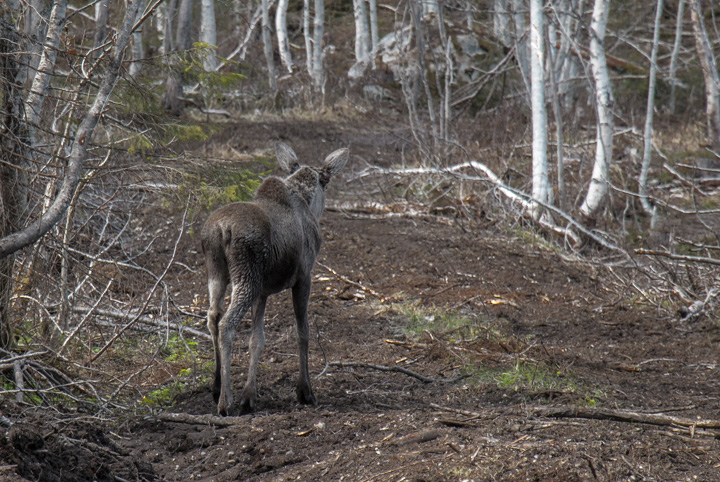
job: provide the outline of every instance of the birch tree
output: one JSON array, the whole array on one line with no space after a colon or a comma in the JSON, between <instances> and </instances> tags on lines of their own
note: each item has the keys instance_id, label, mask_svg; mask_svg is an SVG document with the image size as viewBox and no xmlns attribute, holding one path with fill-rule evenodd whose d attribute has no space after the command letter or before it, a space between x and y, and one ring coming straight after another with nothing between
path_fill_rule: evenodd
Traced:
<instances>
[{"instance_id":1,"label":"birch tree","mask_svg":"<svg viewBox=\"0 0 720 482\"><path fill-rule=\"evenodd\" d=\"M654 210L647 196L647 188L648 174L651 157L653 117L654 109L654 101L656 86L656 81L657 61L660 29L662 16L663 0L658 0L656 8L656 13L654 27L654 34L650 62L650 67L648 85L648 94L644 132L644 145L643 156L639 181L639 192L641 204L646 213L652 214Z\"/></svg>"},{"instance_id":2,"label":"birch tree","mask_svg":"<svg viewBox=\"0 0 720 482\"><path fill-rule=\"evenodd\" d=\"M71 147L60 186L48 209L41 215L28 224L0 238L0 260L34 243L48 232L62 218L68 207L83 174L83 163L95 129L108 102L119 75L124 55L141 2L141 0L135 0L129 4L121 25L118 29L114 48L108 66L99 82L99 87L87 112L83 115L73 136ZM44 51L52 47L45 45Z\"/></svg>"},{"instance_id":3,"label":"birch tree","mask_svg":"<svg viewBox=\"0 0 720 482\"><path fill-rule=\"evenodd\" d=\"M609 0L595 0L589 32L590 38L590 58L591 68L595 89L595 104L597 116L596 139L596 152L590 184L586 195L580 209L580 214L588 220L594 219L606 200L608 189L610 166L612 161L613 135L614 122L613 115L614 100L607 65L604 47L604 41L609 9Z\"/></svg>"},{"instance_id":4,"label":"birch tree","mask_svg":"<svg viewBox=\"0 0 720 482\"><path fill-rule=\"evenodd\" d=\"M371 50L371 40L370 36L368 18L364 0L353 0L353 7L355 26L355 57L357 62L362 62L366 60Z\"/></svg>"},{"instance_id":5,"label":"birch tree","mask_svg":"<svg viewBox=\"0 0 720 482\"><path fill-rule=\"evenodd\" d=\"M109 0L101 0L95 4L95 23L96 31L94 36L93 55L98 58L103 53L99 50L104 42L107 35L107 27L109 16Z\"/></svg>"},{"instance_id":6,"label":"birch tree","mask_svg":"<svg viewBox=\"0 0 720 482\"><path fill-rule=\"evenodd\" d=\"M0 5L0 239L20 228L25 208L26 188L22 174L24 170L23 159L27 159L27 131L22 120L22 95L21 90L22 82L17 82L21 75L20 60L24 57L15 21L18 17L17 9L11 8L7 5ZM0 348L7 349L13 344L12 330L8 315L10 299L13 289L13 275L14 255L0 257Z\"/></svg>"},{"instance_id":7,"label":"birch tree","mask_svg":"<svg viewBox=\"0 0 720 482\"><path fill-rule=\"evenodd\" d=\"M532 143L533 159L533 174L532 195L535 200L547 204L548 200L547 136L547 115L545 103L545 87L544 70L545 60L544 37L544 26L542 0L530 0L530 15L531 23L530 27L531 83L531 97L533 137ZM537 203L534 207L533 217L539 220L543 208Z\"/></svg>"},{"instance_id":8,"label":"birch tree","mask_svg":"<svg viewBox=\"0 0 720 482\"><path fill-rule=\"evenodd\" d=\"M60 38L65 19L67 7L67 0L55 0L51 12L46 39L43 45L37 70L34 76L30 90L25 103L26 124L29 130L31 145L36 144L35 134L42 112L42 107L50 85L50 81L55 65Z\"/></svg>"},{"instance_id":9,"label":"birch tree","mask_svg":"<svg viewBox=\"0 0 720 482\"><path fill-rule=\"evenodd\" d=\"M200 41L210 47L203 58L203 64L205 71L214 72L217 67L217 61L215 53L217 46L217 39L214 4L214 0L201 0L201 16Z\"/></svg>"},{"instance_id":10,"label":"birch tree","mask_svg":"<svg viewBox=\"0 0 720 482\"><path fill-rule=\"evenodd\" d=\"M675 104L677 80L677 62L681 45L683 32L683 21L685 0L679 0L678 5L675 32L675 38L672 51L669 70L670 84L671 87L669 103L669 109L671 114L675 114Z\"/></svg>"},{"instance_id":11,"label":"birch tree","mask_svg":"<svg viewBox=\"0 0 720 482\"><path fill-rule=\"evenodd\" d=\"M312 75L316 89L321 91L324 90L324 73L322 57L323 49L322 45L324 25L324 0L314 0L313 42Z\"/></svg>"},{"instance_id":12,"label":"birch tree","mask_svg":"<svg viewBox=\"0 0 720 482\"><path fill-rule=\"evenodd\" d=\"M276 9L275 25L281 62L289 74L293 72L293 66L287 30L287 12L289 0L279 0Z\"/></svg>"},{"instance_id":13,"label":"birch tree","mask_svg":"<svg viewBox=\"0 0 720 482\"><path fill-rule=\"evenodd\" d=\"M688 0L690 9L697 52L702 69L704 79L706 98L706 113L707 135L710 142L716 152L720 152L720 77L718 73L716 60L714 56L708 35L705 27L700 0Z\"/></svg>"},{"instance_id":14,"label":"birch tree","mask_svg":"<svg viewBox=\"0 0 720 482\"><path fill-rule=\"evenodd\" d=\"M268 77L268 83L273 93L277 91L276 74L273 55L272 35L271 34L270 23L269 4L268 0L261 0L262 14L262 37Z\"/></svg>"}]
</instances>

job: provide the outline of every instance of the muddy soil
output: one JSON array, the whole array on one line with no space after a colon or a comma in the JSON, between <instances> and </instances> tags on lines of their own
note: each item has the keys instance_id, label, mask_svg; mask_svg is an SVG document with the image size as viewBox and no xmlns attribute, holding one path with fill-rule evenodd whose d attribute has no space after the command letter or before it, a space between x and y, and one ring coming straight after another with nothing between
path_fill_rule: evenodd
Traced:
<instances>
[{"instance_id":1,"label":"muddy soil","mask_svg":"<svg viewBox=\"0 0 720 482\"><path fill-rule=\"evenodd\" d=\"M217 424L209 384L178 396L173 406L154 414L116 414L112 417L29 409L4 400L0 420L0 477L15 480L569 480L716 480L720 477L720 426L702 422L720 420L720 327L711 320L682 321L671 313L652 310L631 290L621 291L616 272L557 252L548 243L502 231L478 220L427 215L375 216L332 208L323 219L324 245L316 267L310 312L312 334L310 366L318 406L298 406L294 392L297 367L292 309L288 293L271 297L266 316L266 346L260 368L257 411ZM302 158L318 159L336 148L350 145L352 164L329 192L329 201L386 200L387 192L355 179L366 161L383 165L399 163L403 142L381 128L373 131L332 123L245 122L219 139L241 152L260 149L269 137L289 142ZM180 305L189 305L194 296L207 297L196 239L186 239L181 261L202 275L179 274L173 282L182 287ZM237 340L233 387L239 392L244 377L249 324L244 325ZM448 312L461 322L443 331L431 323ZM169 413L184 414L183 420L170 421ZM206 339L201 341L210 360L211 348Z\"/></svg>"}]
</instances>

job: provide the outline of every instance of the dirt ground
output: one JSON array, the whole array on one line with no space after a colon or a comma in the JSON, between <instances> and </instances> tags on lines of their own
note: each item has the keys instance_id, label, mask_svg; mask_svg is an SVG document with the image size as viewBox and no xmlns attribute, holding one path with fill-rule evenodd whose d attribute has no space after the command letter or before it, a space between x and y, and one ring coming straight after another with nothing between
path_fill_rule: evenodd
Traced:
<instances>
[{"instance_id":1,"label":"dirt ground","mask_svg":"<svg viewBox=\"0 0 720 482\"><path fill-rule=\"evenodd\" d=\"M297 365L292 310L288 293L272 297L267 309L266 346L260 368L258 408L254 414L217 421L209 384L178 396L173 406L155 413L98 415L31 409L0 400L0 477L9 480L396 480L720 480L720 422L720 350L720 326L711 320L682 321L671 313L654 311L623 286L609 269L556 252L547 242L502 231L482 221L438 216L373 216L337 209L339 201L387 200L387 191L357 177L366 162L388 166L399 162L403 143L378 125L372 130L352 129L340 123L307 123L300 128L280 122L245 122L218 140L241 152L251 152L278 137L293 146L301 157L316 160L342 145L351 147L351 165L328 194L330 209L322 220L324 242L315 275L310 311L312 333L310 366L317 407L298 406L294 393ZM171 282L182 286L180 304L189 305L195 295L206 298L204 272L196 238L183 240L181 261L199 274L178 273ZM419 329L414 335L402 328L411 321L432 323L444 311L464 320L455 330ZM237 393L243 383L249 325L238 336L233 385ZM212 347L201 340L210 360Z\"/></svg>"}]
</instances>

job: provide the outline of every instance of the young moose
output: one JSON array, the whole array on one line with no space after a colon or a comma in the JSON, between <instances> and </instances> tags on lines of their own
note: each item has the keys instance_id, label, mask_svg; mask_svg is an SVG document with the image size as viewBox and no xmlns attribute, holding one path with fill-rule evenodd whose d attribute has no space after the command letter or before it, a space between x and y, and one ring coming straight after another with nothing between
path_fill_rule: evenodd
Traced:
<instances>
[{"instance_id":1,"label":"young moose","mask_svg":"<svg viewBox=\"0 0 720 482\"><path fill-rule=\"evenodd\" d=\"M308 372L308 350L309 332L307 311L311 285L311 272L321 245L321 235L318 222L325 208L325 190L332 177L343 168L348 159L348 149L341 149L329 154L320 169L300 165L293 150L282 142L275 145L277 159L282 169L290 175L286 178L268 177L259 187L252 202L233 203L220 208L211 215L203 227L201 238L207 266L209 296L208 327L212 336L215 352L215 374L213 393L220 414L224 416L231 413L233 402L230 375L231 352L235 333L248 310L252 309L252 330L250 340L250 357L247 380L240 398L240 413L248 413L254 409L256 397L256 376L258 361L264 346L264 313L268 296L292 288L293 307L296 319L300 366L300 375L296 390L298 401L303 404L315 404ZM231 282L231 302L224 316L222 306L227 283Z\"/></svg>"}]
</instances>

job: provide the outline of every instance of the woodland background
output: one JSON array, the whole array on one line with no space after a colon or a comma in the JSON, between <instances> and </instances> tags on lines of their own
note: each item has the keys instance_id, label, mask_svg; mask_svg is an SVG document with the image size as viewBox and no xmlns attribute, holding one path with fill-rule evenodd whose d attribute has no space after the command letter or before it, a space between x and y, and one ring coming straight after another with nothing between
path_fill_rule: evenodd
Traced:
<instances>
[{"instance_id":1,"label":"woodland background","mask_svg":"<svg viewBox=\"0 0 720 482\"><path fill-rule=\"evenodd\" d=\"M336 147L350 146L352 171L330 197L330 212L368 219L447 223L479 239L490 232L554 252L559 266L568 259L605 272L625 304L651 309L657 319L707 324L711 341L717 332L720 202L720 8L708 0L629 2L602 0L403 0L395 2L319 0L195 0L84 1L10 0L0 5L0 394L20 406L101 412L154 410L190 388L202 387L207 376L204 271L193 264L198 249L194 235L209 211L224 203L250 199L255 186L275 169L270 149L274 140L315 140L314 162ZM359 278L328 268L331 275L368 296L379 292ZM198 284L181 286L178 281L191 278ZM128 371L127 360L141 360Z\"/></svg>"}]
</instances>

